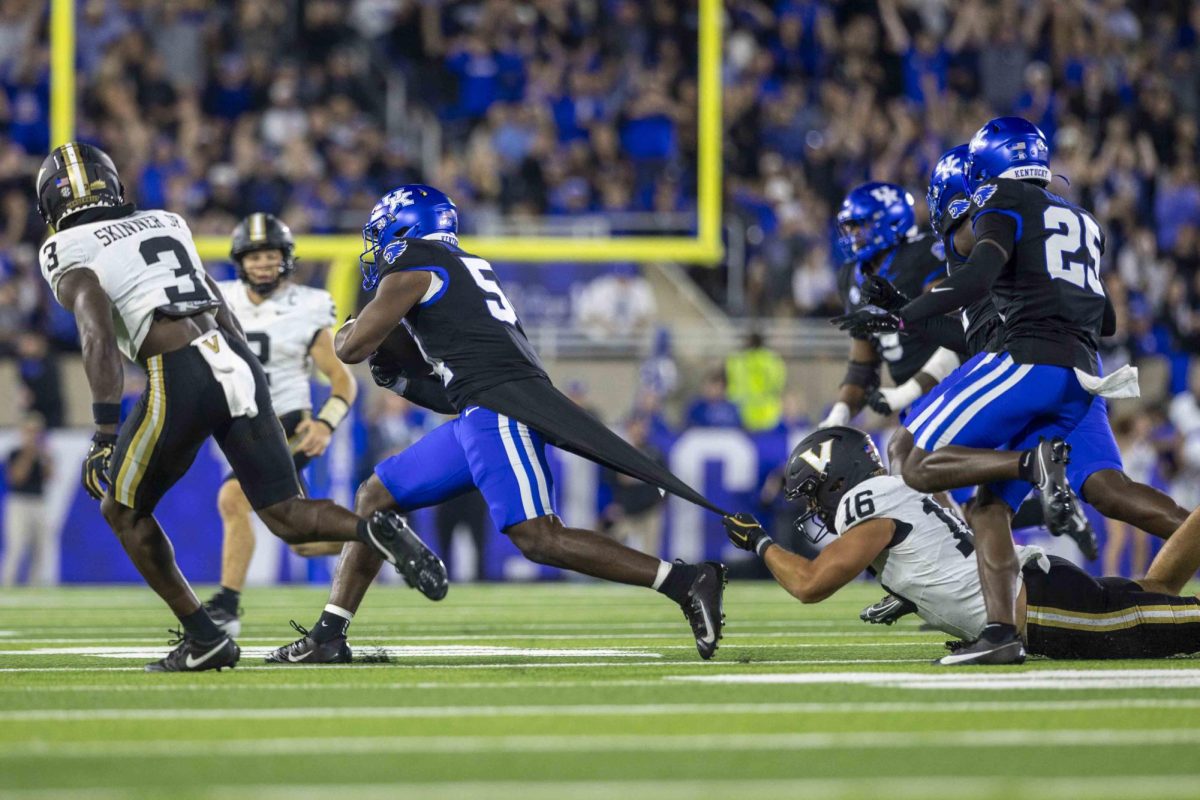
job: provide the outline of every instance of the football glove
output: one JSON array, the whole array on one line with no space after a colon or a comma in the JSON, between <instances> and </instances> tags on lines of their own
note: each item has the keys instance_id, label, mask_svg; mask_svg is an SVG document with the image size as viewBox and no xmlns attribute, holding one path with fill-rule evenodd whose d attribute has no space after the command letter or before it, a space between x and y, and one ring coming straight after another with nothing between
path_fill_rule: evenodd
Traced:
<instances>
[{"instance_id":1,"label":"football glove","mask_svg":"<svg viewBox=\"0 0 1200 800\"><path fill-rule=\"evenodd\" d=\"M885 392L887 390L876 389L869 394L866 400L867 405L874 411L883 416L889 416L893 413L893 409Z\"/></svg>"},{"instance_id":2,"label":"football glove","mask_svg":"<svg viewBox=\"0 0 1200 800\"><path fill-rule=\"evenodd\" d=\"M842 330L850 332L853 337L865 338L873 334L890 333L901 330L904 322L898 317L890 312L877 308L869 307L860 309L851 313L833 318L830 322Z\"/></svg>"},{"instance_id":3,"label":"football glove","mask_svg":"<svg viewBox=\"0 0 1200 800\"><path fill-rule=\"evenodd\" d=\"M874 604L860 611L860 620L872 624L880 624L891 625L904 616L917 611L916 606L909 601L899 597L889 594Z\"/></svg>"},{"instance_id":4,"label":"football glove","mask_svg":"<svg viewBox=\"0 0 1200 800\"><path fill-rule=\"evenodd\" d=\"M865 302L891 312L897 311L909 302L910 298L902 292L887 279L877 275L869 275L864 278L861 288L863 298Z\"/></svg>"},{"instance_id":5,"label":"football glove","mask_svg":"<svg viewBox=\"0 0 1200 800\"><path fill-rule=\"evenodd\" d=\"M737 548L755 553L761 557L767 548L774 542L753 516L747 513L742 512L729 516L723 517L722 521L730 541Z\"/></svg>"},{"instance_id":6,"label":"football glove","mask_svg":"<svg viewBox=\"0 0 1200 800\"><path fill-rule=\"evenodd\" d=\"M370 371L375 384L386 389L392 389L397 383L401 376L401 372L397 370L393 370L382 364L377 362L372 358L369 362Z\"/></svg>"},{"instance_id":7,"label":"football glove","mask_svg":"<svg viewBox=\"0 0 1200 800\"><path fill-rule=\"evenodd\" d=\"M110 433L96 432L93 437L91 446L82 466L81 483L90 496L97 500L101 500L109 487L109 470L117 436Z\"/></svg>"}]
</instances>

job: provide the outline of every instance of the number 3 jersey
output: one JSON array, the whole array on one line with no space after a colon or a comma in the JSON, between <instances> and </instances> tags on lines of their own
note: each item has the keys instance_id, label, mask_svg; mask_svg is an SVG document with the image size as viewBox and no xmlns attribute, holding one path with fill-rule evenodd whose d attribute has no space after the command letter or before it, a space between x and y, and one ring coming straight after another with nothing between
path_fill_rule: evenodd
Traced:
<instances>
[{"instance_id":1,"label":"number 3 jersey","mask_svg":"<svg viewBox=\"0 0 1200 800\"><path fill-rule=\"evenodd\" d=\"M296 411L309 411L312 405L309 377L311 366L310 350L318 334L336 323L336 313L332 297L327 291L287 282L256 305L250 298L246 287L240 280L222 281L218 285L227 303L243 327L248 343L267 373L274 410L280 416Z\"/></svg>"},{"instance_id":2,"label":"number 3 jersey","mask_svg":"<svg viewBox=\"0 0 1200 800\"><path fill-rule=\"evenodd\" d=\"M156 316L182 317L220 306L210 289L187 224L178 214L158 210L136 212L125 217L75 225L54 234L41 246L39 254L41 269L57 300L59 284L63 276L79 268L93 271L111 302L119 349L133 362Z\"/></svg>"},{"instance_id":3,"label":"number 3 jersey","mask_svg":"<svg viewBox=\"0 0 1200 800\"><path fill-rule=\"evenodd\" d=\"M941 242L932 236L924 234L904 241L883 256L876 273L889 280L910 298L919 296L932 281L945 277L946 271ZM939 347L919 331L904 331L897 333L871 335L871 341L881 358L887 362L890 375L898 385L915 376ZM847 314L869 306L862 298L861 290L864 274L861 262L852 262L845 265L839 275L838 286Z\"/></svg>"},{"instance_id":4,"label":"number 3 jersey","mask_svg":"<svg viewBox=\"0 0 1200 800\"><path fill-rule=\"evenodd\" d=\"M532 377L547 377L542 363L527 339L513 307L500 286L496 275L489 262L461 251L450 237L446 239L406 239L404 249L381 266L381 282L394 272L410 270L428 271L434 275L429 291L408 313L404 321L434 372L441 378L451 401L461 412L477 393L509 381Z\"/></svg>"},{"instance_id":5,"label":"number 3 jersey","mask_svg":"<svg viewBox=\"0 0 1200 800\"><path fill-rule=\"evenodd\" d=\"M866 520L879 518L893 520L896 529L891 545L880 554L871 566L877 578L888 591L913 603L922 619L941 630L964 639L976 639L987 623L987 615L979 579L972 534L965 523L930 497L911 489L897 476L877 476L862 482L846 493L838 509L835 522L837 533L841 535ZM1038 548L1018 547L1018 559L1023 564L1042 555Z\"/></svg>"},{"instance_id":6,"label":"number 3 jersey","mask_svg":"<svg viewBox=\"0 0 1200 800\"><path fill-rule=\"evenodd\" d=\"M1031 183L1012 179L998 179L980 185L972 195L969 216L979 239L981 221L991 214L1002 214L1015 222L1015 248L992 288L992 296L1005 328L1002 349L1011 354L1017 363L1051 365L1078 368L1093 375L1099 374L1097 350L1107 299L1099 274L1101 256L1104 249L1104 235L1094 217L1063 198Z\"/></svg>"}]
</instances>

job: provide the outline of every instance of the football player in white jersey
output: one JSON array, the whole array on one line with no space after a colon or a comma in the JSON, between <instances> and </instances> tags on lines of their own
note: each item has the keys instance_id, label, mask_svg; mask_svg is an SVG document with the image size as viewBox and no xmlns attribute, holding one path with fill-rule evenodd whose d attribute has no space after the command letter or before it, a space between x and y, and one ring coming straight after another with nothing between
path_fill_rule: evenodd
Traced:
<instances>
[{"instance_id":1,"label":"football player in white jersey","mask_svg":"<svg viewBox=\"0 0 1200 800\"><path fill-rule=\"evenodd\" d=\"M389 560L413 583L424 574L439 571L444 582L445 568L397 516L374 515L367 521L328 500L304 500L284 435L273 409L265 372L246 344L242 330L201 263L185 220L167 211L139 211L124 198L124 188L111 159L97 147L72 141L53 150L40 166L35 185L39 213L52 231L39 250L41 271L57 299L77 320L97 431L82 469L82 481L142 576L181 621L175 648L165 658L147 665L148 671L198 671L235 666L241 652L234 641L217 627L176 566L172 545L152 515L161 497L188 470L204 440L212 434L238 476L248 500L273 533L291 544L319 541L363 541ZM141 364L147 372L147 387L130 418L121 426L122 355Z\"/></svg>"},{"instance_id":2,"label":"football player in white jersey","mask_svg":"<svg viewBox=\"0 0 1200 800\"><path fill-rule=\"evenodd\" d=\"M273 407L282 424L298 472L327 449L334 430L345 417L356 396L358 388L350 369L339 360L334 351L332 328L336 321L333 299L327 291L295 283L290 279L295 269L294 240L289 227L270 213L253 213L239 223L232 234L231 257L237 267L238 280L218 282L226 303L240 322L249 345L267 374ZM224 525L220 590L204 604L213 620L232 637L240 633L240 598L256 543L251 524L251 506L234 475L228 474L218 494L218 508ZM313 416L309 375L313 365L331 384L331 395ZM330 555L340 552L341 542L319 542L291 546L294 551L303 556Z\"/></svg>"},{"instance_id":3,"label":"football player in white jersey","mask_svg":"<svg viewBox=\"0 0 1200 800\"><path fill-rule=\"evenodd\" d=\"M759 554L779 584L804 604L823 601L868 569L897 598L929 624L968 643L978 638L988 621L976 561L973 535L967 524L933 498L909 488L900 477L887 475L871 438L857 429L837 426L818 431L803 439L792 452L786 470L786 496L805 508L796 525L804 531L813 526L821 536L830 528L839 536L811 560L779 547L748 514L726 519L727 532L733 545ZM1018 547L1019 575L1017 624L1027 652L1059 659L1158 658L1200 651L1200 598L1178 595L1200 564L1200 514L1197 510L1164 547L1145 578L1136 582L1120 578L1095 579L1066 559L1045 556L1037 547ZM945 665L984 662L952 653L938 661Z\"/></svg>"}]
</instances>

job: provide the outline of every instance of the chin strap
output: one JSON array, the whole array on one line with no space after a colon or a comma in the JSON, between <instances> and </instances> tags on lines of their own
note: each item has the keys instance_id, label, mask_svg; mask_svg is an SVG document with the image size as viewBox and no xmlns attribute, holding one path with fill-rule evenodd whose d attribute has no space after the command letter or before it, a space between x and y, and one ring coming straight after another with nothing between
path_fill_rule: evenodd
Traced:
<instances>
[{"instance_id":1,"label":"chin strap","mask_svg":"<svg viewBox=\"0 0 1200 800\"><path fill-rule=\"evenodd\" d=\"M338 395L332 395L325 402L316 416L316 420L325 424L329 427L332 433L351 410L348 401Z\"/></svg>"}]
</instances>

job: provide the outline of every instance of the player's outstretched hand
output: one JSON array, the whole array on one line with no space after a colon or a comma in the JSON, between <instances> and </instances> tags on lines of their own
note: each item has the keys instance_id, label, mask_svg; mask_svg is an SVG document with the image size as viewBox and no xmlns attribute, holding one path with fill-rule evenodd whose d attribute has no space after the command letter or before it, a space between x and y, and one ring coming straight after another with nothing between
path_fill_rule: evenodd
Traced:
<instances>
[{"instance_id":1,"label":"player's outstretched hand","mask_svg":"<svg viewBox=\"0 0 1200 800\"><path fill-rule=\"evenodd\" d=\"M298 423L295 430L295 434L302 437L297 447L299 451L310 457L319 457L325 452L329 445L333 431L329 425L318 419L308 418Z\"/></svg>"},{"instance_id":2,"label":"player's outstretched hand","mask_svg":"<svg viewBox=\"0 0 1200 800\"><path fill-rule=\"evenodd\" d=\"M760 524L751 514L741 512L730 516L725 516L722 520L729 539L734 546L747 551L754 552L760 556L773 541Z\"/></svg>"},{"instance_id":3,"label":"player's outstretched hand","mask_svg":"<svg viewBox=\"0 0 1200 800\"><path fill-rule=\"evenodd\" d=\"M893 314L878 308L869 307L860 309L851 313L833 318L830 322L842 330L850 332L854 336L865 338L871 334L895 332L901 329L902 323L901 319Z\"/></svg>"},{"instance_id":4,"label":"player's outstretched hand","mask_svg":"<svg viewBox=\"0 0 1200 800\"><path fill-rule=\"evenodd\" d=\"M82 466L81 483L90 496L97 500L102 499L110 484L109 475L110 464L117 438L115 434L96 432L93 437L91 446Z\"/></svg>"},{"instance_id":5,"label":"player's outstretched hand","mask_svg":"<svg viewBox=\"0 0 1200 800\"><path fill-rule=\"evenodd\" d=\"M864 278L861 288L863 299L870 304L891 312L897 311L909 302L910 298L901 291L887 279L878 275L869 275Z\"/></svg>"}]
</instances>

